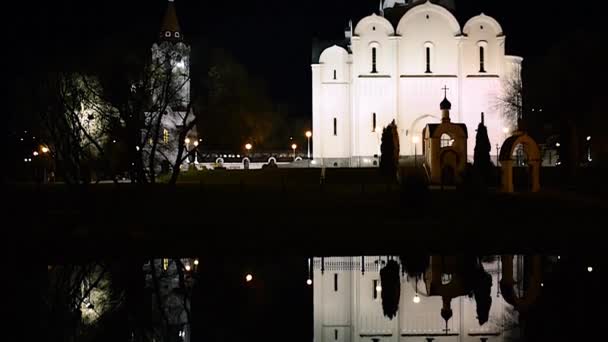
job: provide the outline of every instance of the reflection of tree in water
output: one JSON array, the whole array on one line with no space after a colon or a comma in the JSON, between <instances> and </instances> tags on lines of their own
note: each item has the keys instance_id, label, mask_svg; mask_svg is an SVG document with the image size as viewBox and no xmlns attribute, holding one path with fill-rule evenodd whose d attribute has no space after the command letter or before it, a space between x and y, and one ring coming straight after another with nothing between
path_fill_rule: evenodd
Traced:
<instances>
[{"instance_id":1,"label":"reflection of tree in water","mask_svg":"<svg viewBox=\"0 0 608 342\"><path fill-rule=\"evenodd\" d=\"M485 324L489 319L489 314L492 302L491 294L492 278L484 269L482 264L480 263L474 274L473 285L473 294L475 298L477 317L480 325Z\"/></svg>"},{"instance_id":2,"label":"reflection of tree in water","mask_svg":"<svg viewBox=\"0 0 608 342\"><path fill-rule=\"evenodd\" d=\"M401 285L400 278L400 268L398 263L394 260L389 260L386 266L381 269L380 274L382 290L381 293L383 314L390 319L396 316L398 310L400 298L400 289Z\"/></svg>"}]
</instances>

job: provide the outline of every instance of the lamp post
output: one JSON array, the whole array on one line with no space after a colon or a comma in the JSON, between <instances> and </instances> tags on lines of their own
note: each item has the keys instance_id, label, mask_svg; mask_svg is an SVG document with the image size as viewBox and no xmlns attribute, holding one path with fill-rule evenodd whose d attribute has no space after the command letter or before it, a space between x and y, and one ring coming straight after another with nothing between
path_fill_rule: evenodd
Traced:
<instances>
[{"instance_id":1,"label":"lamp post","mask_svg":"<svg viewBox=\"0 0 608 342\"><path fill-rule=\"evenodd\" d=\"M417 145L420 141L420 139L418 136L414 136L412 139L412 141L414 145L414 166L416 169L417 165Z\"/></svg>"},{"instance_id":2,"label":"lamp post","mask_svg":"<svg viewBox=\"0 0 608 342\"><path fill-rule=\"evenodd\" d=\"M499 158L499 151L500 147L498 143L496 145L497 156L496 157L496 165L498 168Z\"/></svg>"},{"instance_id":3,"label":"lamp post","mask_svg":"<svg viewBox=\"0 0 608 342\"><path fill-rule=\"evenodd\" d=\"M198 164L198 149L197 149L199 145L199 140L195 140L193 144L194 146L194 157L195 155L194 163L197 164Z\"/></svg>"},{"instance_id":4,"label":"lamp post","mask_svg":"<svg viewBox=\"0 0 608 342\"><path fill-rule=\"evenodd\" d=\"M291 145L291 147L293 150L293 156L295 162L296 154L297 145L295 143Z\"/></svg>"},{"instance_id":5,"label":"lamp post","mask_svg":"<svg viewBox=\"0 0 608 342\"><path fill-rule=\"evenodd\" d=\"M310 149L310 138L312 137L312 133L311 131L307 131L305 134L307 138L308 142L307 140L308 145L307 152L307 158L309 159L311 158Z\"/></svg>"},{"instance_id":6,"label":"lamp post","mask_svg":"<svg viewBox=\"0 0 608 342\"><path fill-rule=\"evenodd\" d=\"M187 136L184 141L185 143L187 155L191 152L190 151L189 146L191 141ZM187 164L191 163L190 162L190 159L188 155L187 160Z\"/></svg>"}]
</instances>

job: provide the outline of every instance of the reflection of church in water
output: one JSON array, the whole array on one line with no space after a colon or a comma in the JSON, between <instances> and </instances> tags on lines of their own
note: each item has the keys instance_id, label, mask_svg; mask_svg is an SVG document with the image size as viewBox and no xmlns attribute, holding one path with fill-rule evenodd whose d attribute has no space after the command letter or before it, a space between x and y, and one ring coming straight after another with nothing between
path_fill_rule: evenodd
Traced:
<instances>
[{"instance_id":1,"label":"reflection of church in water","mask_svg":"<svg viewBox=\"0 0 608 342\"><path fill-rule=\"evenodd\" d=\"M518 312L524 312L534 301L540 290L540 258L534 257L524 260L524 257L504 255L479 259L475 258L432 256L412 259L387 256L379 257L317 257L312 260L314 303L314 342L352 342L461 341L506 341L520 336L518 325ZM392 299L396 311L392 320L388 318L383 307ZM521 289L525 261L526 267L526 289Z\"/></svg>"}]
</instances>

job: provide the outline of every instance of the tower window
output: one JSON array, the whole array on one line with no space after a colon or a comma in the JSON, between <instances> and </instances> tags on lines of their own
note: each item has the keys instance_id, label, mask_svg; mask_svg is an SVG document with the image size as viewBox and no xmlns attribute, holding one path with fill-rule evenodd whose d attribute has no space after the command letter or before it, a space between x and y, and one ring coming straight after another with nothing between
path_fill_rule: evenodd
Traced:
<instances>
[{"instance_id":1,"label":"tower window","mask_svg":"<svg viewBox=\"0 0 608 342\"><path fill-rule=\"evenodd\" d=\"M479 49L479 58L480 68L479 72L485 73L486 72L485 67L485 48L482 46L480 46Z\"/></svg>"},{"instance_id":2,"label":"tower window","mask_svg":"<svg viewBox=\"0 0 608 342\"><path fill-rule=\"evenodd\" d=\"M377 57L377 51L375 47L373 47L372 50L372 69L371 73L377 73L376 61Z\"/></svg>"},{"instance_id":3,"label":"tower window","mask_svg":"<svg viewBox=\"0 0 608 342\"><path fill-rule=\"evenodd\" d=\"M165 37L171 37L171 32L170 31L166 31L165 33Z\"/></svg>"},{"instance_id":4,"label":"tower window","mask_svg":"<svg viewBox=\"0 0 608 342\"><path fill-rule=\"evenodd\" d=\"M180 33L179 32L175 32L174 35L175 38L180 38Z\"/></svg>"},{"instance_id":5,"label":"tower window","mask_svg":"<svg viewBox=\"0 0 608 342\"><path fill-rule=\"evenodd\" d=\"M372 131L375 132L376 132L376 126L377 128L376 121L376 113L373 113L372 120Z\"/></svg>"},{"instance_id":6,"label":"tower window","mask_svg":"<svg viewBox=\"0 0 608 342\"><path fill-rule=\"evenodd\" d=\"M335 69L333 71L333 79L336 80L337 78L337 73Z\"/></svg>"},{"instance_id":7,"label":"tower window","mask_svg":"<svg viewBox=\"0 0 608 342\"><path fill-rule=\"evenodd\" d=\"M426 73L431 73L431 49L430 47L426 47Z\"/></svg>"},{"instance_id":8,"label":"tower window","mask_svg":"<svg viewBox=\"0 0 608 342\"><path fill-rule=\"evenodd\" d=\"M334 118L333 121L333 135L336 136L337 136L337 118Z\"/></svg>"},{"instance_id":9,"label":"tower window","mask_svg":"<svg viewBox=\"0 0 608 342\"><path fill-rule=\"evenodd\" d=\"M334 291L337 292L338 290L338 275L336 272L334 275Z\"/></svg>"},{"instance_id":10,"label":"tower window","mask_svg":"<svg viewBox=\"0 0 608 342\"><path fill-rule=\"evenodd\" d=\"M338 340L338 330L336 329L334 329L334 339L337 340Z\"/></svg>"}]
</instances>

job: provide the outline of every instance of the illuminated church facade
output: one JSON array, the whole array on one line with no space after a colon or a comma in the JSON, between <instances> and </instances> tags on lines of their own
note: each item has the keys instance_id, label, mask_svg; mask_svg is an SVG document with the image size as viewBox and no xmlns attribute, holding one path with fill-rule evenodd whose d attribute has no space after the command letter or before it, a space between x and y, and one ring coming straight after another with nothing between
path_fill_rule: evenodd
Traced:
<instances>
[{"instance_id":1,"label":"illuminated church facade","mask_svg":"<svg viewBox=\"0 0 608 342\"><path fill-rule=\"evenodd\" d=\"M312 78L313 152L314 163L318 165L346 167L373 166L379 154L382 129L394 119L398 129L401 157L420 154L423 130L426 125L442 122L438 104L444 96L444 86L452 105L452 120L465 124L473 139L468 139L467 151L474 151L474 132L479 122L481 112L485 113L485 123L492 146L501 145L513 124L504 114L500 104L509 84L520 79L522 58L505 54L506 37L499 22L483 13L468 19L462 27L454 14L454 1L386 0L380 2L380 15L372 14L347 27L344 40L316 44L313 50Z\"/></svg>"}]
</instances>

